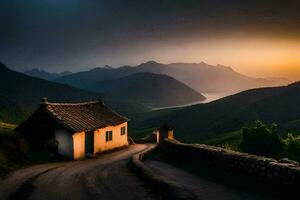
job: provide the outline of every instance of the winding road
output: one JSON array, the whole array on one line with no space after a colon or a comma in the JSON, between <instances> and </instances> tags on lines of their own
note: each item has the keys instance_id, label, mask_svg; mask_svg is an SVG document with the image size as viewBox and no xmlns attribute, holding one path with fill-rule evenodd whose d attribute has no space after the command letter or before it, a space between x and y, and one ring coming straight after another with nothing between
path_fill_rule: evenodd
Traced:
<instances>
[{"instance_id":1,"label":"winding road","mask_svg":"<svg viewBox=\"0 0 300 200\"><path fill-rule=\"evenodd\" d=\"M142 181L127 168L128 161L132 155L150 147L150 144L135 144L125 149L110 153L101 155L93 159L46 164L34 166L16 171L8 175L5 179L0 181L0 199L6 199L11 200L20 199L24 200L28 199L47 200L58 200L62 199L65 200L98 199L113 200L126 199L130 200L149 199L158 199Z\"/></svg>"},{"instance_id":2,"label":"winding road","mask_svg":"<svg viewBox=\"0 0 300 200\"><path fill-rule=\"evenodd\" d=\"M4 179L0 181L0 200L84 200L94 199L105 200L118 200L122 199L129 200L155 200L163 198L162 194L156 192L148 185L128 168L129 159L135 154L151 147L151 144L136 144L128 146L128 148L105 154L100 155L94 158L85 160L53 163L38 165L18 170L10 174ZM249 200L255 199L259 200L274 199L267 196L254 193L251 191L241 191L227 186L220 183L213 182L205 178L193 175L186 171L163 162L149 159L144 161L148 167L160 176L168 177L171 181L179 183L195 195L197 199L230 200Z\"/></svg>"}]
</instances>

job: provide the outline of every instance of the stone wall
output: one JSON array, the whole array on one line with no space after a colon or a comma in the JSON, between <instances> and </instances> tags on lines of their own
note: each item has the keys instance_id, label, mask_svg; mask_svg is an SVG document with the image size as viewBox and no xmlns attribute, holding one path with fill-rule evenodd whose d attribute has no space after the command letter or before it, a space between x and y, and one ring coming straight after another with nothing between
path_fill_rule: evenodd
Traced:
<instances>
[{"instance_id":1,"label":"stone wall","mask_svg":"<svg viewBox=\"0 0 300 200\"><path fill-rule=\"evenodd\" d=\"M294 186L299 187L300 183L300 168L299 164L295 163L283 163L273 159L239 152L228 150L223 148L210 146L202 144L187 144L181 143L175 140L164 139L159 146L161 151L168 154L168 155L173 156L177 159L185 159L186 162L192 162L189 164L194 164L198 161L205 162L211 165L235 172L253 177L269 183L290 186Z\"/></svg>"}]
</instances>

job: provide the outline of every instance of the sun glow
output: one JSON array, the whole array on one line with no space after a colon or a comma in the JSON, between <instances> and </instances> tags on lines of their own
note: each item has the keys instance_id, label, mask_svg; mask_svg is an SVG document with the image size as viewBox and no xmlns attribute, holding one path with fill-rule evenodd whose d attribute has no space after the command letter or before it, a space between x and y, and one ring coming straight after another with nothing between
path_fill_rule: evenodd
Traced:
<instances>
[{"instance_id":1,"label":"sun glow","mask_svg":"<svg viewBox=\"0 0 300 200\"><path fill-rule=\"evenodd\" d=\"M220 64L230 66L237 71L247 75L259 77L285 77L294 80L300 79L300 40L275 39L275 38L268 39L262 38L232 38L228 39L211 39L188 42L180 42L176 44L168 45L161 44L159 51L155 50L149 52L149 59L153 58L153 56L163 63L177 62L199 62L203 61L209 64ZM143 54L143 57L148 57L148 55Z\"/></svg>"}]
</instances>

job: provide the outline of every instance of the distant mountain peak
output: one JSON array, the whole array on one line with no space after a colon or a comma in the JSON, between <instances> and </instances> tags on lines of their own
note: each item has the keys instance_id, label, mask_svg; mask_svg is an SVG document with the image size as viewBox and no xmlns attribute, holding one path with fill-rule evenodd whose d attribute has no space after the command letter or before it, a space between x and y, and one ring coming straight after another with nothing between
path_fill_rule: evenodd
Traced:
<instances>
[{"instance_id":1,"label":"distant mountain peak","mask_svg":"<svg viewBox=\"0 0 300 200\"><path fill-rule=\"evenodd\" d=\"M231 68L231 67L220 64L215 65L218 67Z\"/></svg>"},{"instance_id":2,"label":"distant mountain peak","mask_svg":"<svg viewBox=\"0 0 300 200\"><path fill-rule=\"evenodd\" d=\"M105 70L110 69L108 70L113 69L114 69L112 66L106 65L102 67L96 67L89 70L90 71L95 71L95 72L104 70L105 68Z\"/></svg>"},{"instance_id":3,"label":"distant mountain peak","mask_svg":"<svg viewBox=\"0 0 300 200\"><path fill-rule=\"evenodd\" d=\"M296 81L296 82L291 83L287 86L292 87L298 86L296 87L300 86L300 81Z\"/></svg>"},{"instance_id":4,"label":"distant mountain peak","mask_svg":"<svg viewBox=\"0 0 300 200\"><path fill-rule=\"evenodd\" d=\"M102 68L107 69L113 69L113 67L108 65L106 65Z\"/></svg>"},{"instance_id":5,"label":"distant mountain peak","mask_svg":"<svg viewBox=\"0 0 300 200\"><path fill-rule=\"evenodd\" d=\"M223 65L221 64L217 64L216 67L224 68L230 70L230 71L234 71L232 67Z\"/></svg>"},{"instance_id":6,"label":"distant mountain peak","mask_svg":"<svg viewBox=\"0 0 300 200\"><path fill-rule=\"evenodd\" d=\"M59 74L60 76L64 76L69 75L73 73L72 71L66 70L68 71L64 71Z\"/></svg>"},{"instance_id":7,"label":"distant mountain peak","mask_svg":"<svg viewBox=\"0 0 300 200\"><path fill-rule=\"evenodd\" d=\"M24 74L34 77L35 77L47 80L52 80L61 76L66 76L72 74L72 72L70 71L66 71L59 73L51 73L46 71L42 69L36 68L32 68L34 69L26 70L25 69Z\"/></svg>"},{"instance_id":8,"label":"distant mountain peak","mask_svg":"<svg viewBox=\"0 0 300 200\"><path fill-rule=\"evenodd\" d=\"M161 64L153 60L151 60L149 61L141 64Z\"/></svg>"}]
</instances>

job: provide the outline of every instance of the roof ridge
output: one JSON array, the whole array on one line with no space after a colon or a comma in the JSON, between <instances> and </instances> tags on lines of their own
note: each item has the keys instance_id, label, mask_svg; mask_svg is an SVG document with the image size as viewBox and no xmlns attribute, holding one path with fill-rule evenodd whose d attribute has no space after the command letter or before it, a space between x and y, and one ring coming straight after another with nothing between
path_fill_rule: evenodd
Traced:
<instances>
[{"instance_id":1,"label":"roof ridge","mask_svg":"<svg viewBox=\"0 0 300 200\"><path fill-rule=\"evenodd\" d=\"M70 103L66 103L52 102L47 102L43 104L50 105L71 105L69 106L75 105L73 106L79 105L83 105L96 104L101 102L99 101L89 101L87 102Z\"/></svg>"},{"instance_id":2,"label":"roof ridge","mask_svg":"<svg viewBox=\"0 0 300 200\"><path fill-rule=\"evenodd\" d=\"M109 107L105 105L103 106L111 112L119 116L120 117L124 118L128 120L130 119L120 114Z\"/></svg>"}]
</instances>

